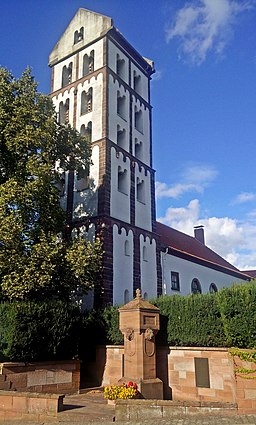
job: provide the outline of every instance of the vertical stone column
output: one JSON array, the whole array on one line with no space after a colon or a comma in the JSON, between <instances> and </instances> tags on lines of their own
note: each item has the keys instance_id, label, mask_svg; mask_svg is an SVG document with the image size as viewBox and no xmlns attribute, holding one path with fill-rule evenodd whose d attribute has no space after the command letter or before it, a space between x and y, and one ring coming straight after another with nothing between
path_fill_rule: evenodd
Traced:
<instances>
[{"instance_id":1,"label":"vertical stone column","mask_svg":"<svg viewBox=\"0 0 256 425\"><path fill-rule=\"evenodd\" d=\"M119 326L121 331L124 335L124 379L126 381L136 381L139 389L144 398L157 399L163 399L163 384L161 380L156 377L156 351L155 336L160 328L159 319L159 309L148 302L141 297L141 291L137 289L136 294L136 298L119 309Z\"/></svg>"}]
</instances>

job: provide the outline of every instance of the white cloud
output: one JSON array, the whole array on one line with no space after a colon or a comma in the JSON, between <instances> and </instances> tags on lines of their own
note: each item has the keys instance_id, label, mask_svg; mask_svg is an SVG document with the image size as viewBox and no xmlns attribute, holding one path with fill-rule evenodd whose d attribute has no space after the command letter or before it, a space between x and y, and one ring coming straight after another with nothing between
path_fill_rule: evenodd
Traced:
<instances>
[{"instance_id":1,"label":"white cloud","mask_svg":"<svg viewBox=\"0 0 256 425\"><path fill-rule=\"evenodd\" d=\"M219 56L222 55L232 36L233 27L239 14L245 11L249 10L255 6L255 0L240 1L230 0L198 0L191 2L187 2L184 7L177 12L175 19L166 30L166 38L167 42L178 36L180 42L179 51L184 60L194 64L199 65L204 62L208 53L212 51Z\"/></svg>"},{"instance_id":2,"label":"white cloud","mask_svg":"<svg viewBox=\"0 0 256 425\"><path fill-rule=\"evenodd\" d=\"M192 236L194 226L203 225L205 230L205 239L207 246L213 250L239 269L241 270L256 269L256 251L255 247L256 235L256 220L250 220L239 221L235 219L227 217L218 217L200 218L200 204L198 200L194 198L186 207L176 208L168 208L164 216L157 219L174 228Z\"/></svg>"},{"instance_id":3,"label":"white cloud","mask_svg":"<svg viewBox=\"0 0 256 425\"><path fill-rule=\"evenodd\" d=\"M256 193L248 192L242 192L234 199L233 204L239 204L254 201L256 200Z\"/></svg>"},{"instance_id":4,"label":"white cloud","mask_svg":"<svg viewBox=\"0 0 256 425\"><path fill-rule=\"evenodd\" d=\"M166 197L169 198L178 198L185 193L192 192L203 193L205 188L215 179L218 173L214 167L198 164L196 165L190 166L184 170L181 176L182 181L169 186L165 183L160 182L156 182L156 196L158 199Z\"/></svg>"},{"instance_id":5,"label":"white cloud","mask_svg":"<svg viewBox=\"0 0 256 425\"><path fill-rule=\"evenodd\" d=\"M163 74L164 73L160 70L156 70L156 71L152 76L152 81L157 81L161 79Z\"/></svg>"}]
</instances>

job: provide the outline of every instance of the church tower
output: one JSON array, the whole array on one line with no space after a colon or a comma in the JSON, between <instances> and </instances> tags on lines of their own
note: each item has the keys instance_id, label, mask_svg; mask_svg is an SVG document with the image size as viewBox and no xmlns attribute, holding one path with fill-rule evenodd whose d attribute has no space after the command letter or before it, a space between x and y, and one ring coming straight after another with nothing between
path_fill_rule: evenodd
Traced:
<instances>
[{"instance_id":1,"label":"church tower","mask_svg":"<svg viewBox=\"0 0 256 425\"><path fill-rule=\"evenodd\" d=\"M161 280L159 239L156 233L155 202L155 173L152 166L151 106L150 101L150 80L154 70L153 62L144 58L131 46L114 26L111 18L80 8L49 56L49 64L52 69L51 95L58 114L60 123L69 123L82 134L89 136L92 146L92 164L86 178L80 179L74 174L68 173L64 176L61 203L67 211L70 227L73 232L77 231L87 233L87 237L98 235L102 237L104 254L103 263L103 281L100 289L95 287L94 304L123 304L132 299L137 288L141 289L143 297L150 298L160 294L162 286Z\"/></svg>"}]
</instances>

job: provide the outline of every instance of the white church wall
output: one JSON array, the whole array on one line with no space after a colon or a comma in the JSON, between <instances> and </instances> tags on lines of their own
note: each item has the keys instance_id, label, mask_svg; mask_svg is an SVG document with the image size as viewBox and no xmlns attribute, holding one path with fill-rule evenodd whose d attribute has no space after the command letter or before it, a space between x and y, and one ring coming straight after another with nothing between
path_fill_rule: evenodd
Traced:
<instances>
[{"instance_id":1,"label":"white church wall","mask_svg":"<svg viewBox=\"0 0 256 425\"><path fill-rule=\"evenodd\" d=\"M150 173L141 166L141 170L136 162L135 167L135 225L139 227L150 231L152 230L151 209L151 188Z\"/></svg>"},{"instance_id":2,"label":"white church wall","mask_svg":"<svg viewBox=\"0 0 256 425\"><path fill-rule=\"evenodd\" d=\"M109 139L115 143L118 143L117 133L118 129L125 132L125 136L123 141L120 146L125 150L129 151L129 92L116 80L110 75L109 78L109 87L108 102L109 106L108 121L108 128L109 133L108 135ZM117 102L118 97L123 98L124 102L122 114L118 113L117 108Z\"/></svg>"},{"instance_id":3,"label":"white church wall","mask_svg":"<svg viewBox=\"0 0 256 425\"><path fill-rule=\"evenodd\" d=\"M110 206L110 215L115 218L119 219L128 223L130 222L130 161L128 157L126 157L126 161L122 153L117 153L114 147L111 148L111 183Z\"/></svg>"},{"instance_id":4,"label":"white church wall","mask_svg":"<svg viewBox=\"0 0 256 425\"><path fill-rule=\"evenodd\" d=\"M132 96L132 129L133 151L133 155L136 156L143 162L147 165L150 165L150 118L149 109L144 106L139 100ZM141 147L142 146L140 155L136 155L136 144L141 143ZM139 118L141 122L136 122L136 114L140 114Z\"/></svg>"},{"instance_id":5,"label":"white church wall","mask_svg":"<svg viewBox=\"0 0 256 425\"><path fill-rule=\"evenodd\" d=\"M184 259L171 255L167 253L161 252L162 277L163 285L163 294L172 295L176 294L187 295L191 293L191 284L193 279L198 279L202 289L202 293L208 293L211 283L215 284L218 290L224 287L228 287L237 282L241 282L241 280L235 277L199 264L194 263ZM171 287L171 272L179 273L179 277L180 291L172 290Z\"/></svg>"},{"instance_id":6,"label":"white church wall","mask_svg":"<svg viewBox=\"0 0 256 425\"><path fill-rule=\"evenodd\" d=\"M130 229L127 235L125 228L121 228L121 233L119 233L117 225L114 225L113 228L113 305L118 305L126 303L133 298L133 233Z\"/></svg>"},{"instance_id":7,"label":"white church wall","mask_svg":"<svg viewBox=\"0 0 256 425\"><path fill-rule=\"evenodd\" d=\"M87 80L82 83L78 84L77 91L77 109L76 128L80 131L82 125L87 126L89 122L92 122L92 142L93 142L102 138L102 96L103 84L102 86L103 76L101 72L97 77L93 77L89 80ZM88 92L91 87L92 89L92 111L87 113L81 114L81 100L83 91Z\"/></svg>"},{"instance_id":8,"label":"white church wall","mask_svg":"<svg viewBox=\"0 0 256 425\"><path fill-rule=\"evenodd\" d=\"M151 242L148 236L144 240L144 236L140 234L140 260L141 282L141 287L142 297L149 299L157 296L157 277L156 256L156 243L153 238Z\"/></svg>"},{"instance_id":9,"label":"white church wall","mask_svg":"<svg viewBox=\"0 0 256 425\"><path fill-rule=\"evenodd\" d=\"M99 146L97 145L92 147L92 164L90 167L88 188L82 190L78 190L77 179L75 175L74 185L74 189L73 210L73 218L93 216L97 215L98 205L98 195L99 173Z\"/></svg>"},{"instance_id":10,"label":"white church wall","mask_svg":"<svg viewBox=\"0 0 256 425\"><path fill-rule=\"evenodd\" d=\"M123 51L118 48L114 43L109 40L108 41L108 65L111 70L116 73L128 84L129 84L129 60L127 56L123 53ZM123 62L122 68L119 73L117 65L118 59Z\"/></svg>"},{"instance_id":11,"label":"white church wall","mask_svg":"<svg viewBox=\"0 0 256 425\"><path fill-rule=\"evenodd\" d=\"M148 89L148 79L132 61L131 62L131 85L134 90L144 99L148 102L149 98Z\"/></svg>"}]
</instances>

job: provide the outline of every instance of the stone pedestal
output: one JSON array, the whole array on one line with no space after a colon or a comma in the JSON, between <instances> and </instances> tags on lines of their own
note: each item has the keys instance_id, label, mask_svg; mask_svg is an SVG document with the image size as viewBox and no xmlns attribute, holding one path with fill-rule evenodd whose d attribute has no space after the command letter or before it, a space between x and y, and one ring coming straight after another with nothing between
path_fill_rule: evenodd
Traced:
<instances>
[{"instance_id":1,"label":"stone pedestal","mask_svg":"<svg viewBox=\"0 0 256 425\"><path fill-rule=\"evenodd\" d=\"M140 392L146 398L159 399L163 399L163 384L161 380L156 377L156 353L155 336L160 327L159 320L159 309L151 304L147 301L141 298L140 290L136 290L136 298L119 309L119 326L121 331L124 335L124 376L123 380L128 381L136 381Z\"/></svg>"}]
</instances>

